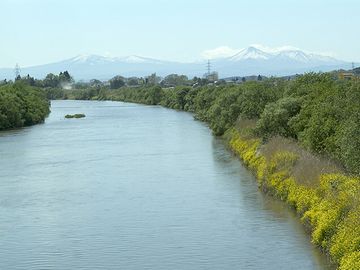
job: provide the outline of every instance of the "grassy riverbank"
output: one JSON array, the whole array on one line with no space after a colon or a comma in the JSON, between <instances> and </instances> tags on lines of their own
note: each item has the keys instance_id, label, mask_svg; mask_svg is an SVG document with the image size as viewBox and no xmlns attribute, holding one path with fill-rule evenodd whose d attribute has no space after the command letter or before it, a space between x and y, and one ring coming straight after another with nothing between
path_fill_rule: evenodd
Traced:
<instances>
[{"instance_id":1,"label":"grassy riverbank","mask_svg":"<svg viewBox=\"0 0 360 270\"><path fill-rule=\"evenodd\" d=\"M306 74L292 81L273 79L257 82L248 82L238 85L162 88L158 86L152 86L133 88L121 88L117 90L76 90L65 94L70 98L83 99L114 100L164 106L170 108L192 112L196 118L207 123L216 135L225 137L230 147L256 175L261 189L278 197L296 209L306 227L311 231L312 241L328 254L341 270L360 269L360 135L360 82L356 80L351 81L339 80L328 74Z\"/></svg>"},{"instance_id":2,"label":"grassy riverbank","mask_svg":"<svg viewBox=\"0 0 360 270\"><path fill-rule=\"evenodd\" d=\"M13 128L17 128L42 123L50 112L50 103L43 90L20 83L16 83L12 84L8 84L0 87L0 130L4 130Z\"/></svg>"},{"instance_id":3,"label":"grassy riverbank","mask_svg":"<svg viewBox=\"0 0 360 270\"><path fill-rule=\"evenodd\" d=\"M317 157L309 153L304 152L293 143L282 140L283 144L275 141L276 149L273 142L262 144L261 139L247 136L234 128L226 132L225 136L230 147L257 176L258 184L261 189L274 195L287 203L296 210L305 226L311 231L312 241L328 254L341 270L360 269L360 254L359 250L360 240L360 178L346 175L327 163L322 161Z\"/></svg>"}]
</instances>

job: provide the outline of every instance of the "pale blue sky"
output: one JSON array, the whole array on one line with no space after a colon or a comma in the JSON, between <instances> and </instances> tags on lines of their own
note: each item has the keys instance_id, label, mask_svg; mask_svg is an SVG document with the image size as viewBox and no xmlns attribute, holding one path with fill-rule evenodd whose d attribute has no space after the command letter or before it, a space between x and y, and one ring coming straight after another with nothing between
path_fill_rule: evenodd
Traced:
<instances>
[{"instance_id":1,"label":"pale blue sky","mask_svg":"<svg viewBox=\"0 0 360 270\"><path fill-rule=\"evenodd\" d=\"M360 39L358 34L360 23L360 0L354 0L296 0L248 1L224 0L220 1L210 0L189 1L185 0L71 0L0 0L0 31L1 35L0 46L0 67L13 67L17 62L22 66L42 64L65 59L80 54L96 54L116 56L138 55L170 60L190 61L200 59L203 51L223 46L239 49L255 43L271 47L290 45L312 52L329 52L338 58L350 61L360 61Z\"/></svg>"}]
</instances>

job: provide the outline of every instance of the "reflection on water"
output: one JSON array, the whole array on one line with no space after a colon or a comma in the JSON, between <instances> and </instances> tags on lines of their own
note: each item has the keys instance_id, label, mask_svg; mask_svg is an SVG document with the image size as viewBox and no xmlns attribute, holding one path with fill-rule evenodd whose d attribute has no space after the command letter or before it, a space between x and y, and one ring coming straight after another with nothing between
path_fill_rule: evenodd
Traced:
<instances>
[{"instance_id":1,"label":"reflection on water","mask_svg":"<svg viewBox=\"0 0 360 270\"><path fill-rule=\"evenodd\" d=\"M214 138L206 126L192 119L191 115L162 108L112 102L53 101L52 112L45 124L23 129L0 133L0 269L330 269L325 258L311 245L308 237L292 212L282 203L260 193L252 176L224 147L221 140ZM85 113L87 117L83 119L64 119L64 114Z\"/></svg>"}]
</instances>

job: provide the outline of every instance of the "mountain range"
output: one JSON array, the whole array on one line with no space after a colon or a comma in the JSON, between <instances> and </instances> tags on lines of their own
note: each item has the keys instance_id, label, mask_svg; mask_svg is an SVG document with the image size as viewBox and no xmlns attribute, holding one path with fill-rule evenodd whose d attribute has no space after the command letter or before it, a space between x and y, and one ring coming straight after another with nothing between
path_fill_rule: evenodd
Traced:
<instances>
[{"instance_id":1,"label":"mountain range","mask_svg":"<svg viewBox=\"0 0 360 270\"><path fill-rule=\"evenodd\" d=\"M58 62L43 65L21 68L21 75L25 75L29 74L36 78L43 78L49 73L53 73L57 74L61 71L68 70L73 77L77 80L87 80L94 79L107 80L117 75L121 75L126 77L137 76L146 76L155 72L160 76L165 76L173 73L184 74L190 77L197 76L202 76L206 71L206 67L207 61L201 61L185 63L161 60L134 55L125 57L108 57L97 55L81 55ZM220 78L235 76L263 75L268 76L284 76L313 71L328 71L342 68L347 69L351 66L348 62L336 59L332 57L313 53L309 53L299 49L289 48L278 50L267 50L255 46L251 46L241 50L233 56L215 59L211 60L211 64L212 70L218 72ZM14 76L14 68L0 68L0 79L12 79Z\"/></svg>"}]
</instances>

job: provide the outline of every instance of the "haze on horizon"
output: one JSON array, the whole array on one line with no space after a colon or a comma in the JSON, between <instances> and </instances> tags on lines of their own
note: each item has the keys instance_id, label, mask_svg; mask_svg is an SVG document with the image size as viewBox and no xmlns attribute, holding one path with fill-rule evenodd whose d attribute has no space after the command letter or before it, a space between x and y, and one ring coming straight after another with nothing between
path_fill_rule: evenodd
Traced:
<instances>
[{"instance_id":1,"label":"haze on horizon","mask_svg":"<svg viewBox=\"0 0 360 270\"><path fill-rule=\"evenodd\" d=\"M138 55L160 59L179 61L190 61L230 54L252 44L261 44L272 48L290 45L308 51L331 55L342 60L360 62L358 51L360 41L356 34L356 26L360 24L360 18L357 13L360 8L360 4L357 0L331 1L320 0L316 1L306 0L302 1L286 0L267 1L201 0L197 1L165 0L148 1L144 0L120 1L113 0L91 1L80 0L76 1L66 0L61 1L51 0L3 0L0 5L2 12L0 19L0 30L4 38L0 45L0 67L13 67L17 62L22 66L30 66L44 64L69 58L81 54L95 54L113 56Z\"/></svg>"}]
</instances>

